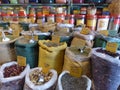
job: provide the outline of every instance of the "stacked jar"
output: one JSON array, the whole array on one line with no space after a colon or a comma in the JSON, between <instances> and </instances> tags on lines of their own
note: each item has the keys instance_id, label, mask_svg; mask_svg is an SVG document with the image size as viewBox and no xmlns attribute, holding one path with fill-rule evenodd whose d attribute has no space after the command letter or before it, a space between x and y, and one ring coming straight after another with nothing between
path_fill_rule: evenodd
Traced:
<instances>
[{"instance_id":1,"label":"stacked jar","mask_svg":"<svg viewBox=\"0 0 120 90\"><path fill-rule=\"evenodd\" d=\"M55 22L55 19L54 14L50 14L46 16L47 20L47 22Z\"/></svg>"},{"instance_id":2,"label":"stacked jar","mask_svg":"<svg viewBox=\"0 0 120 90\"><path fill-rule=\"evenodd\" d=\"M97 31L103 30L107 30L109 22L109 18L111 18L107 15L102 15L98 16L97 29Z\"/></svg>"},{"instance_id":3,"label":"stacked jar","mask_svg":"<svg viewBox=\"0 0 120 90\"><path fill-rule=\"evenodd\" d=\"M67 14L66 16L65 14L65 19L68 23L69 24L74 24L74 15L71 15Z\"/></svg>"},{"instance_id":4,"label":"stacked jar","mask_svg":"<svg viewBox=\"0 0 120 90\"><path fill-rule=\"evenodd\" d=\"M85 18L87 18L86 22L86 26L92 30L96 30L97 17L96 15L87 15L87 17Z\"/></svg>"},{"instance_id":5,"label":"stacked jar","mask_svg":"<svg viewBox=\"0 0 120 90\"><path fill-rule=\"evenodd\" d=\"M56 14L56 22L58 23L62 23L65 19L65 15L63 14Z\"/></svg>"},{"instance_id":6,"label":"stacked jar","mask_svg":"<svg viewBox=\"0 0 120 90\"><path fill-rule=\"evenodd\" d=\"M85 24L85 15L75 15L75 25L78 25Z\"/></svg>"},{"instance_id":7,"label":"stacked jar","mask_svg":"<svg viewBox=\"0 0 120 90\"><path fill-rule=\"evenodd\" d=\"M45 15L41 14L37 14L37 23L44 23L45 21Z\"/></svg>"}]
</instances>

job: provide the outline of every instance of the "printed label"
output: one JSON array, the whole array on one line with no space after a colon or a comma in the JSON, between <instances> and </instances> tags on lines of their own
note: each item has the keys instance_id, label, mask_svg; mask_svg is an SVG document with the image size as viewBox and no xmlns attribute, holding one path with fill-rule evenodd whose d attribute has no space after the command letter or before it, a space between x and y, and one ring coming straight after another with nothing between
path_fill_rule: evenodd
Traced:
<instances>
[{"instance_id":1,"label":"printed label","mask_svg":"<svg viewBox=\"0 0 120 90\"><path fill-rule=\"evenodd\" d=\"M26 66L26 57L21 56L17 56L17 59L18 65L22 66Z\"/></svg>"},{"instance_id":2,"label":"printed label","mask_svg":"<svg viewBox=\"0 0 120 90\"><path fill-rule=\"evenodd\" d=\"M87 26L90 27L95 27L96 25L96 20L87 20Z\"/></svg>"},{"instance_id":3,"label":"printed label","mask_svg":"<svg viewBox=\"0 0 120 90\"><path fill-rule=\"evenodd\" d=\"M76 22L76 25L79 25L84 24L84 20L80 19L82 20L78 19Z\"/></svg>"},{"instance_id":4,"label":"printed label","mask_svg":"<svg viewBox=\"0 0 120 90\"><path fill-rule=\"evenodd\" d=\"M59 44L60 40L60 37L55 35L53 35L52 38L52 42Z\"/></svg>"}]
</instances>

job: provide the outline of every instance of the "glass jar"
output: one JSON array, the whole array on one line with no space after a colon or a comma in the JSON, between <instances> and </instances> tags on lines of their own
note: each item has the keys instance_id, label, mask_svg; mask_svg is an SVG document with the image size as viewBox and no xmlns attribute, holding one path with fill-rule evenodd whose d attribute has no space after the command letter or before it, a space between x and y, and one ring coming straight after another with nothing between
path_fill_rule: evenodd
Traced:
<instances>
[{"instance_id":1,"label":"glass jar","mask_svg":"<svg viewBox=\"0 0 120 90\"><path fill-rule=\"evenodd\" d=\"M10 3L13 4L18 4L18 1L16 0L10 0Z\"/></svg>"},{"instance_id":2,"label":"glass jar","mask_svg":"<svg viewBox=\"0 0 120 90\"><path fill-rule=\"evenodd\" d=\"M8 22L12 21L12 17L8 14L4 14L2 15L3 19L4 22Z\"/></svg>"},{"instance_id":3,"label":"glass jar","mask_svg":"<svg viewBox=\"0 0 120 90\"><path fill-rule=\"evenodd\" d=\"M107 15L100 15L99 17L98 15L97 27L97 31L103 30L107 30L109 21L109 16Z\"/></svg>"},{"instance_id":4,"label":"glass jar","mask_svg":"<svg viewBox=\"0 0 120 90\"><path fill-rule=\"evenodd\" d=\"M37 13L38 14L42 14L42 7L38 7L37 10L36 14Z\"/></svg>"},{"instance_id":5,"label":"glass jar","mask_svg":"<svg viewBox=\"0 0 120 90\"><path fill-rule=\"evenodd\" d=\"M56 0L56 3L63 4L64 4L68 1L64 0Z\"/></svg>"},{"instance_id":6,"label":"glass jar","mask_svg":"<svg viewBox=\"0 0 120 90\"><path fill-rule=\"evenodd\" d=\"M30 23L35 23L36 19L36 15L34 14L29 14L28 16L30 20Z\"/></svg>"},{"instance_id":7,"label":"glass jar","mask_svg":"<svg viewBox=\"0 0 120 90\"><path fill-rule=\"evenodd\" d=\"M63 23L63 22L65 19L65 15L63 14L56 14L56 22L59 23Z\"/></svg>"},{"instance_id":8,"label":"glass jar","mask_svg":"<svg viewBox=\"0 0 120 90\"><path fill-rule=\"evenodd\" d=\"M69 23L67 24L74 24L74 15L66 15L65 17L65 21Z\"/></svg>"},{"instance_id":9,"label":"glass jar","mask_svg":"<svg viewBox=\"0 0 120 90\"><path fill-rule=\"evenodd\" d=\"M50 14L48 15L47 16L47 22L55 22L54 14Z\"/></svg>"},{"instance_id":10,"label":"glass jar","mask_svg":"<svg viewBox=\"0 0 120 90\"><path fill-rule=\"evenodd\" d=\"M12 21L18 21L19 19L18 18L18 14L13 14L12 17Z\"/></svg>"},{"instance_id":11,"label":"glass jar","mask_svg":"<svg viewBox=\"0 0 120 90\"><path fill-rule=\"evenodd\" d=\"M41 14L37 14L37 23L44 23L45 21L45 15Z\"/></svg>"},{"instance_id":12,"label":"glass jar","mask_svg":"<svg viewBox=\"0 0 120 90\"><path fill-rule=\"evenodd\" d=\"M73 3L84 3L84 0L73 0Z\"/></svg>"},{"instance_id":13,"label":"glass jar","mask_svg":"<svg viewBox=\"0 0 120 90\"><path fill-rule=\"evenodd\" d=\"M78 25L85 24L85 15L75 15L75 25Z\"/></svg>"},{"instance_id":14,"label":"glass jar","mask_svg":"<svg viewBox=\"0 0 120 90\"><path fill-rule=\"evenodd\" d=\"M87 14L87 8L85 7L81 7L80 12L80 14Z\"/></svg>"},{"instance_id":15,"label":"glass jar","mask_svg":"<svg viewBox=\"0 0 120 90\"><path fill-rule=\"evenodd\" d=\"M86 26L92 30L95 30L96 28L97 16L95 15L87 15Z\"/></svg>"},{"instance_id":16,"label":"glass jar","mask_svg":"<svg viewBox=\"0 0 120 90\"><path fill-rule=\"evenodd\" d=\"M42 14L47 15L49 15L50 11L50 7L48 6L43 6L42 9Z\"/></svg>"},{"instance_id":17,"label":"glass jar","mask_svg":"<svg viewBox=\"0 0 120 90\"><path fill-rule=\"evenodd\" d=\"M8 15L12 15L13 13L13 9L14 8L11 7L7 8L7 13Z\"/></svg>"},{"instance_id":18,"label":"glass jar","mask_svg":"<svg viewBox=\"0 0 120 90\"><path fill-rule=\"evenodd\" d=\"M9 4L11 2L8 0L1 0L1 2L5 4Z\"/></svg>"},{"instance_id":19,"label":"glass jar","mask_svg":"<svg viewBox=\"0 0 120 90\"><path fill-rule=\"evenodd\" d=\"M44 3L42 4L46 3L46 4L50 3L54 3L54 0L41 0L41 3Z\"/></svg>"},{"instance_id":20,"label":"glass jar","mask_svg":"<svg viewBox=\"0 0 120 90\"><path fill-rule=\"evenodd\" d=\"M116 30L114 31L118 32L120 25L120 16L111 16L109 24L108 30Z\"/></svg>"}]
</instances>

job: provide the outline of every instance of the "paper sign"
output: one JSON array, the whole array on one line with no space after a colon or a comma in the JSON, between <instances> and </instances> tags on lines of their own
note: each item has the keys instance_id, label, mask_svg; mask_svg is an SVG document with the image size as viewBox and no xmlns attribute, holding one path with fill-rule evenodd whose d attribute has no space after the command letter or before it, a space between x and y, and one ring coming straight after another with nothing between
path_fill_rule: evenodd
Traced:
<instances>
[{"instance_id":1,"label":"paper sign","mask_svg":"<svg viewBox=\"0 0 120 90\"><path fill-rule=\"evenodd\" d=\"M17 56L17 59L18 65L22 66L26 66L26 57L21 56Z\"/></svg>"},{"instance_id":2,"label":"paper sign","mask_svg":"<svg viewBox=\"0 0 120 90\"><path fill-rule=\"evenodd\" d=\"M46 75L48 73L50 69L50 65L46 63L45 62L43 68L42 66L42 70Z\"/></svg>"},{"instance_id":3,"label":"paper sign","mask_svg":"<svg viewBox=\"0 0 120 90\"><path fill-rule=\"evenodd\" d=\"M106 50L113 53L116 53L118 46L118 44L113 42L108 42L106 46Z\"/></svg>"},{"instance_id":4,"label":"paper sign","mask_svg":"<svg viewBox=\"0 0 120 90\"><path fill-rule=\"evenodd\" d=\"M108 30L102 30L98 32L103 35L108 36L109 32L108 34Z\"/></svg>"},{"instance_id":5,"label":"paper sign","mask_svg":"<svg viewBox=\"0 0 120 90\"><path fill-rule=\"evenodd\" d=\"M84 30L83 28L80 32L81 34L88 35L90 32L90 30L86 28Z\"/></svg>"},{"instance_id":6,"label":"paper sign","mask_svg":"<svg viewBox=\"0 0 120 90\"><path fill-rule=\"evenodd\" d=\"M59 44L60 40L60 37L55 35L53 35L52 38L52 42Z\"/></svg>"}]
</instances>

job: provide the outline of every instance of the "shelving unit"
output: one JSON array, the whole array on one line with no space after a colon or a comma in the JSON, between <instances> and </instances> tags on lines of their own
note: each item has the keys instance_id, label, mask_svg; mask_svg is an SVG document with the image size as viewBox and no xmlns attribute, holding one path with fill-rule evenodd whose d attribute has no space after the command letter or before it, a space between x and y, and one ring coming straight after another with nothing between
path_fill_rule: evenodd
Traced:
<instances>
[{"instance_id":1,"label":"shelving unit","mask_svg":"<svg viewBox=\"0 0 120 90\"><path fill-rule=\"evenodd\" d=\"M50 6L57 7L63 6L67 7L67 13L70 14L73 7L77 6L84 7L82 6L86 7L91 6L94 4L84 3L80 4L82 3L78 4L71 3L65 4L44 4L38 3L40 4L0 4L0 7L5 7L3 6L8 7L13 7L24 6L26 9L27 13L29 13L29 8L32 7L46 6ZM96 7L98 8L102 8L108 6L108 4L95 4Z\"/></svg>"}]
</instances>

